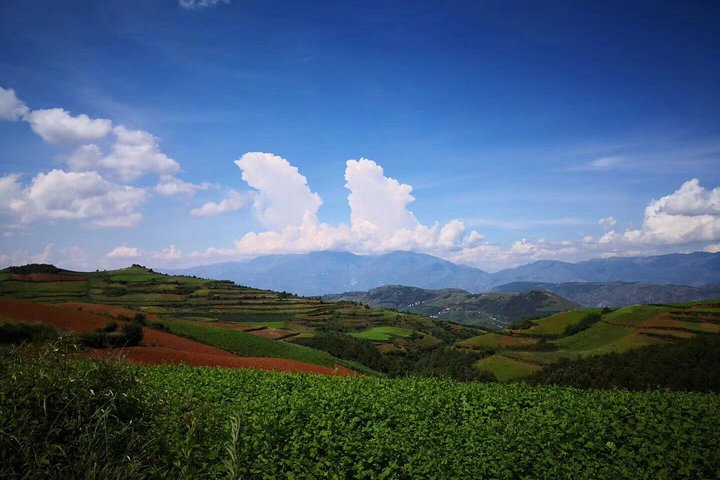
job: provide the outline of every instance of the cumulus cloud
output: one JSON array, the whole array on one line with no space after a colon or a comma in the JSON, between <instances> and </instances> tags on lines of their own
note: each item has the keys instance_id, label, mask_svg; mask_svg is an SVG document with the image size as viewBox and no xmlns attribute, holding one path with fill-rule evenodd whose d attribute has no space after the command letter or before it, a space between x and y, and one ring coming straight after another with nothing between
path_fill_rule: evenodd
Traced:
<instances>
[{"instance_id":1,"label":"cumulus cloud","mask_svg":"<svg viewBox=\"0 0 720 480\"><path fill-rule=\"evenodd\" d=\"M611 230L616 226L617 222L615 218L613 217L605 217L607 218L602 218L598 220L598 224L606 230Z\"/></svg>"},{"instance_id":2,"label":"cumulus cloud","mask_svg":"<svg viewBox=\"0 0 720 480\"><path fill-rule=\"evenodd\" d=\"M104 155L99 147L94 144L83 145L74 151L67 161L70 168L75 171L104 170L126 182L133 181L148 173L154 173L160 175L170 175L176 173L180 170L180 165L161 151L156 137L149 133L141 130L131 130L121 125L112 129L116 139L109 154Z\"/></svg>"},{"instance_id":3,"label":"cumulus cloud","mask_svg":"<svg viewBox=\"0 0 720 480\"><path fill-rule=\"evenodd\" d=\"M190 10L202 9L203 8L213 7L219 4L229 4L231 0L178 0L178 5L182 8Z\"/></svg>"},{"instance_id":4,"label":"cumulus cloud","mask_svg":"<svg viewBox=\"0 0 720 480\"><path fill-rule=\"evenodd\" d=\"M345 182L345 187L349 190L348 201L351 211L351 223L354 230L361 231L378 231L385 235L401 229L412 230L418 223L412 212L407 209L407 205L415 200L411 194L412 187L384 175L384 169L371 160L362 158L358 160L350 160L346 161Z\"/></svg>"},{"instance_id":5,"label":"cumulus cloud","mask_svg":"<svg viewBox=\"0 0 720 480\"><path fill-rule=\"evenodd\" d=\"M17 98L15 91L12 89L5 89L0 86L0 120L15 121L25 117L29 111L28 107L23 102Z\"/></svg>"},{"instance_id":6,"label":"cumulus cloud","mask_svg":"<svg viewBox=\"0 0 720 480\"><path fill-rule=\"evenodd\" d=\"M140 250L136 247L129 247L125 245L115 247L115 248L106 254L106 257L113 258L133 258L141 256Z\"/></svg>"},{"instance_id":7,"label":"cumulus cloud","mask_svg":"<svg viewBox=\"0 0 720 480\"><path fill-rule=\"evenodd\" d=\"M182 251L173 244L172 243L169 247L154 255L154 258L162 259L167 260L176 260L182 258Z\"/></svg>"},{"instance_id":8,"label":"cumulus cloud","mask_svg":"<svg viewBox=\"0 0 720 480\"><path fill-rule=\"evenodd\" d=\"M712 242L720 239L720 187L708 190L701 186L698 178L684 182L681 187L671 194L650 202L645 211L642 229L628 230L621 234L612 230L608 232L600 239L600 243L606 244L613 243L672 245L680 245L701 242Z\"/></svg>"},{"instance_id":9,"label":"cumulus cloud","mask_svg":"<svg viewBox=\"0 0 720 480\"><path fill-rule=\"evenodd\" d=\"M239 192L232 190L226 198L219 202L205 202L202 206L191 210L190 215L203 217L208 216L213 216L225 213L239 210L245 207L249 202L248 196Z\"/></svg>"},{"instance_id":10,"label":"cumulus cloud","mask_svg":"<svg viewBox=\"0 0 720 480\"><path fill-rule=\"evenodd\" d=\"M105 119L93 119L84 114L73 116L68 112L60 108L34 110L27 115L27 120L33 131L46 141L52 143L74 143L99 139L105 137L112 129L112 121Z\"/></svg>"},{"instance_id":11,"label":"cumulus cloud","mask_svg":"<svg viewBox=\"0 0 720 480\"><path fill-rule=\"evenodd\" d=\"M397 250L410 250L452 256L471 248L481 251L485 237L476 231L468 231L461 220L453 220L444 225L434 224L429 226L421 224L407 207L413 200L411 187L385 175L383 169L372 160L363 159L346 161L345 179L351 213L351 224L329 225L318 220L317 211L322 202L319 196L310 189L304 176L285 159L268 153L248 153L236 162L243 172L242 178L257 191L254 206L259 218L274 228L268 231L250 232L235 241L232 249L211 248L203 252L192 252L189 257L249 257L272 253L298 253L322 250L347 250L359 253L378 253ZM220 204L210 203L194 211L193 215L210 214L223 209Z\"/></svg>"},{"instance_id":12,"label":"cumulus cloud","mask_svg":"<svg viewBox=\"0 0 720 480\"><path fill-rule=\"evenodd\" d=\"M4 213L18 218L25 223L40 219L89 220L91 225L114 227L132 226L140 220L141 216L135 209L146 200L146 193L143 189L115 184L105 180L96 172L68 172L56 169L46 173L38 173L28 186L23 187L19 182L20 176L10 175L0 178L0 196L3 200L2 208Z\"/></svg>"},{"instance_id":13,"label":"cumulus cloud","mask_svg":"<svg viewBox=\"0 0 720 480\"><path fill-rule=\"evenodd\" d=\"M253 206L259 220L269 227L275 229L283 228L289 225L300 225L306 215L316 216L318 210L322 202L319 195L310 190L306 177L299 173L298 168L290 164L286 159L270 153L254 152L245 153L235 164L242 170L242 179L251 187L257 191Z\"/></svg>"},{"instance_id":14,"label":"cumulus cloud","mask_svg":"<svg viewBox=\"0 0 720 480\"><path fill-rule=\"evenodd\" d=\"M154 191L163 196L171 196L178 195L191 196L196 192L200 190L207 190L217 186L208 182L204 182L199 184L188 183L171 175L163 175L161 178L159 183L154 187Z\"/></svg>"}]
</instances>

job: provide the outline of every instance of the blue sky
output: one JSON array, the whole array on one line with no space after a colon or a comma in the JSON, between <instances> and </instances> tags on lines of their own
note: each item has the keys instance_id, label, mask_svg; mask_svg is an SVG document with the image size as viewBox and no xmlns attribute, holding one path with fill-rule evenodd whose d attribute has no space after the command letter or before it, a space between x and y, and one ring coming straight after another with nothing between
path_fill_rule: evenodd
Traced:
<instances>
[{"instance_id":1,"label":"blue sky","mask_svg":"<svg viewBox=\"0 0 720 480\"><path fill-rule=\"evenodd\" d=\"M591 2L561 1L387 2L165 1L49 2L10 0L0 3L0 209L4 228L0 240L0 263L48 261L75 268L100 268L136 262L159 266L194 265L263 255L329 249L373 254L398 249L421 251L491 270L547 258L573 261L593 257L720 249L720 7L714 2Z\"/></svg>"}]
</instances>

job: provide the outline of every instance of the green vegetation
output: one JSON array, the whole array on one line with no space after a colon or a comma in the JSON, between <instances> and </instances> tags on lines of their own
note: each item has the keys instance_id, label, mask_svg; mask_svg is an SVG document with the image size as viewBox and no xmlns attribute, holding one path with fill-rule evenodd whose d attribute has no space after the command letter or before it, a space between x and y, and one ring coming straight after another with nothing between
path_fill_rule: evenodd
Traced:
<instances>
[{"instance_id":1,"label":"green vegetation","mask_svg":"<svg viewBox=\"0 0 720 480\"><path fill-rule=\"evenodd\" d=\"M245 357L272 357L292 359L325 366L332 366L340 362L324 352L298 345L268 339L240 331L215 327L211 324L197 324L181 321L167 321L163 323L171 332L191 338L207 344L212 345Z\"/></svg>"},{"instance_id":2,"label":"green vegetation","mask_svg":"<svg viewBox=\"0 0 720 480\"><path fill-rule=\"evenodd\" d=\"M378 341L389 341L395 337L408 338L413 335L413 331L409 329L405 328L386 326L374 327L364 331L350 334L352 336L363 339Z\"/></svg>"},{"instance_id":3,"label":"green vegetation","mask_svg":"<svg viewBox=\"0 0 720 480\"><path fill-rule=\"evenodd\" d=\"M0 360L0 477L36 479L86 478L90 479L377 478L714 478L720 467L720 399L717 395L671 392L584 391L566 388L455 382L438 379L343 378L179 366L157 367L133 367L113 361L67 361L54 346L33 357L13 355Z\"/></svg>"},{"instance_id":4,"label":"green vegetation","mask_svg":"<svg viewBox=\"0 0 720 480\"><path fill-rule=\"evenodd\" d=\"M533 321L536 325L523 332L524 334L547 336L561 336L569 326L576 325L590 313L600 313L601 309L585 309L563 312Z\"/></svg>"},{"instance_id":5,"label":"green vegetation","mask_svg":"<svg viewBox=\"0 0 720 480\"><path fill-rule=\"evenodd\" d=\"M670 345L654 345L621 353L612 353L600 356L587 357L576 361L562 361L551 365L536 373L528 379L528 383L565 385L583 388L623 388L633 390L647 390L657 388L668 388L676 390L687 390L720 392L720 336L708 335Z\"/></svg>"},{"instance_id":6,"label":"green vegetation","mask_svg":"<svg viewBox=\"0 0 720 480\"><path fill-rule=\"evenodd\" d=\"M490 373L496 377L499 381L507 381L528 375L540 369L539 366L512 359L502 355L493 355L484 359L480 360L475 364L476 368L482 371Z\"/></svg>"},{"instance_id":7,"label":"green vegetation","mask_svg":"<svg viewBox=\"0 0 720 480\"><path fill-rule=\"evenodd\" d=\"M637 305L619 309L605 316L604 321L611 324L627 326L634 326L654 316L669 310L669 308L651 305Z\"/></svg>"}]
</instances>

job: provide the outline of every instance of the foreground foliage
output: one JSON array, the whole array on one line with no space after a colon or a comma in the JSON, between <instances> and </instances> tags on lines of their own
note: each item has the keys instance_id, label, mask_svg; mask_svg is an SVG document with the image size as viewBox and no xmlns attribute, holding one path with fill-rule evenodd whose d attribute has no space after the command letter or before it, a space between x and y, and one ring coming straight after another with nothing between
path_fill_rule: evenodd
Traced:
<instances>
[{"instance_id":1,"label":"foreground foliage","mask_svg":"<svg viewBox=\"0 0 720 480\"><path fill-rule=\"evenodd\" d=\"M171 419L188 411L205 408L206 431L223 431L233 454L229 459L221 442L214 435L195 445L194 458L225 458L225 465L244 478L699 478L713 478L720 467L720 398L714 395L669 392L631 393L620 391L582 391L564 388L453 382L448 380L428 379L331 378L202 368L165 367L144 369L158 396L171 399ZM171 444L183 443L181 434Z\"/></svg>"}]
</instances>

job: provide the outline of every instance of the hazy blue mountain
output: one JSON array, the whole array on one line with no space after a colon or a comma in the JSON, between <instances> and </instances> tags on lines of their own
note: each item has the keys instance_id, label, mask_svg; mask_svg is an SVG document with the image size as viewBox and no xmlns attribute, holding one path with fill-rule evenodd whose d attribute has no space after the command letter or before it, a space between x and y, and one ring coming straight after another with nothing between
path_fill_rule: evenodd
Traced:
<instances>
[{"instance_id":1,"label":"hazy blue mountain","mask_svg":"<svg viewBox=\"0 0 720 480\"><path fill-rule=\"evenodd\" d=\"M586 307L619 307L637 304L661 304L703 300L720 298L720 286L716 285L712 286L698 287L675 285L659 285L637 282L581 282L559 283L527 282L514 282L492 288L497 292L504 292L521 293L539 289L554 293Z\"/></svg>"},{"instance_id":2,"label":"hazy blue mountain","mask_svg":"<svg viewBox=\"0 0 720 480\"><path fill-rule=\"evenodd\" d=\"M396 252L373 256L361 256L346 252L315 252L307 254L269 255L247 261L226 263L197 267L169 272L211 278L232 280L239 284L279 291L287 291L302 295L320 295L349 290L367 290L389 284L408 284L424 288L444 288L453 287L476 291L486 290L491 284L490 275L482 270L456 264L428 255L410 252Z\"/></svg>"},{"instance_id":3,"label":"hazy blue mountain","mask_svg":"<svg viewBox=\"0 0 720 480\"><path fill-rule=\"evenodd\" d=\"M492 329L501 329L524 317L531 318L543 317L558 312L575 309L578 305L551 292L537 290L520 293L485 293L475 294L459 289L439 289L435 290L397 285L389 285L366 291L359 291L323 296L325 300L335 301L346 300L358 302L371 306L411 312L429 316L443 320L466 324L476 325Z\"/></svg>"},{"instance_id":4,"label":"hazy blue mountain","mask_svg":"<svg viewBox=\"0 0 720 480\"><path fill-rule=\"evenodd\" d=\"M575 263L555 261L540 261L518 267L497 272L491 275L495 286L513 282L542 282L555 283L578 282L644 282L662 285L668 284L698 286L720 282L720 254L697 252L689 254L673 254L644 257L617 257L591 260Z\"/></svg>"},{"instance_id":5,"label":"hazy blue mountain","mask_svg":"<svg viewBox=\"0 0 720 480\"><path fill-rule=\"evenodd\" d=\"M429 255L410 252L395 252L382 255L362 256L346 252L316 252L304 254L262 256L248 261L217 264L167 272L230 280L243 285L307 295L321 295L346 291L368 290L386 285L405 285L428 289L459 288L475 293L489 290L496 286L514 282L537 282L556 283L579 282L641 282L662 285L670 284L696 286L720 282L720 254L701 253L665 255L661 256L596 259L577 263L554 261L540 261L491 274L475 268L455 264Z\"/></svg>"}]
</instances>

